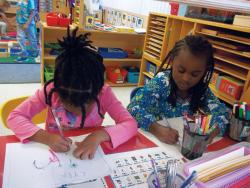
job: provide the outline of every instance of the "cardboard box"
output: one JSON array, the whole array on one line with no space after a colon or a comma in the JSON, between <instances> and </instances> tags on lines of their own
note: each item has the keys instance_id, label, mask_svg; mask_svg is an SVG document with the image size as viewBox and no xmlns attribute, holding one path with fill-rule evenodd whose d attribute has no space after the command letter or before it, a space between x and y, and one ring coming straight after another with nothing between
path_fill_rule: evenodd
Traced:
<instances>
[{"instance_id":1,"label":"cardboard box","mask_svg":"<svg viewBox=\"0 0 250 188\"><path fill-rule=\"evenodd\" d=\"M250 16L236 15L235 15L233 23L233 25L241 26L246 27L250 27Z\"/></svg>"},{"instance_id":2,"label":"cardboard box","mask_svg":"<svg viewBox=\"0 0 250 188\"><path fill-rule=\"evenodd\" d=\"M241 95L242 89L243 91L243 85L244 87L243 83L235 79L228 77L223 76L221 79L221 82L219 86L219 90L223 93L224 93L232 97L237 100L239 100Z\"/></svg>"}]
</instances>

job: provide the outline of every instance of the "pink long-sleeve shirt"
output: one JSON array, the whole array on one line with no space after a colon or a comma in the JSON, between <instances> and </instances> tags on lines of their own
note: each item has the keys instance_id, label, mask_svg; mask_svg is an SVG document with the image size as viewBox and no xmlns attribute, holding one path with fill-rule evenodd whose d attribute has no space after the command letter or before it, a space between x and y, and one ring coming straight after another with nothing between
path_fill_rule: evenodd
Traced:
<instances>
[{"instance_id":1,"label":"pink long-sleeve shirt","mask_svg":"<svg viewBox=\"0 0 250 188\"><path fill-rule=\"evenodd\" d=\"M36 114L40 112L45 108L49 108L47 115L46 122L46 128L48 132L57 131L56 123L51 113L50 107L45 103L44 87L40 88L42 89L37 90L35 94L26 100L15 109L11 112L7 120L9 128L12 129L16 136L23 142L40 130L40 128L32 123L32 119ZM116 125L111 125L104 128L105 131L109 134L113 148L115 148L121 144L125 142L135 135L137 131L137 123L126 109L122 106L121 102L117 99L109 86L104 85L98 97L100 104L100 111L103 115L107 112L115 122ZM52 99L52 108L56 110L57 115L61 125L71 128L76 128L80 126L82 115L77 116L65 110L57 94L58 93L53 93ZM97 127L102 125L103 119L99 116L98 111L97 105L95 104L91 111L86 114L86 118L84 123L84 127ZM53 85L51 83L47 88L48 94Z\"/></svg>"}]
</instances>

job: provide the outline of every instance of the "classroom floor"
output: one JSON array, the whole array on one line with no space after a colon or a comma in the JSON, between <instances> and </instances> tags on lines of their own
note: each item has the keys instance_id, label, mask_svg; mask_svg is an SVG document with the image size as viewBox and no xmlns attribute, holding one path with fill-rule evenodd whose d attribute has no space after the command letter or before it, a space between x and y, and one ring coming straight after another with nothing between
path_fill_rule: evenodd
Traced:
<instances>
[{"instance_id":1,"label":"classroom floor","mask_svg":"<svg viewBox=\"0 0 250 188\"><path fill-rule=\"evenodd\" d=\"M0 103L1 105L4 101L9 99L12 98L20 96L31 95L39 88L41 87L41 84L39 83L33 83L31 84L0 84ZM129 104L129 99L130 93L134 87L112 87L113 90L118 99L120 100L125 107ZM0 121L0 136L5 135L10 135L14 133L10 130L5 128ZM113 121L107 114L105 117L104 123L102 124L106 125L110 125L114 122Z\"/></svg>"}]
</instances>

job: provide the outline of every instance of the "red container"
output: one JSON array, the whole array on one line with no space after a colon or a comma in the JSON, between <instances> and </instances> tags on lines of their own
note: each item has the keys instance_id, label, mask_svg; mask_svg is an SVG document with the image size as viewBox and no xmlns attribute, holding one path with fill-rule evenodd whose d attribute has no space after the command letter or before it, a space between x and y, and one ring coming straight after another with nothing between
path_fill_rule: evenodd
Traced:
<instances>
[{"instance_id":1,"label":"red container","mask_svg":"<svg viewBox=\"0 0 250 188\"><path fill-rule=\"evenodd\" d=\"M240 82L230 79L231 78L222 77L221 82L219 88L220 91L232 97L237 100L239 100L241 95L241 93L243 89L243 84Z\"/></svg>"},{"instance_id":2,"label":"red container","mask_svg":"<svg viewBox=\"0 0 250 188\"><path fill-rule=\"evenodd\" d=\"M46 21L48 26L56 26L65 27L69 26L70 22L70 19L66 17L67 16L59 13L48 13L46 17Z\"/></svg>"},{"instance_id":3,"label":"red container","mask_svg":"<svg viewBox=\"0 0 250 188\"><path fill-rule=\"evenodd\" d=\"M179 5L180 4L176 3L171 2L170 4L171 8L170 13L172 15L178 15Z\"/></svg>"},{"instance_id":4,"label":"red container","mask_svg":"<svg viewBox=\"0 0 250 188\"><path fill-rule=\"evenodd\" d=\"M46 16L46 21L48 26L57 26L59 21L58 20L58 14L56 13L48 13Z\"/></svg>"},{"instance_id":5,"label":"red container","mask_svg":"<svg viewBox=\"0 0 250 188\"><path fill-rule=\"evenodd\" d=\"M70 19L68 18L59 18L59 26L62 27L68 27L70 23Z\"/></svg>"},{"instance_id":6,"label":"red container","mask_svg":"<svg viewBox=\"0 0 250 188\"><path fill-rule=\"evenodd\" d=\"M107 74L107 78L113 83L119 84L120 83L124 83L126 79L128 73L126 69L121 68L117 67L108 67L106 68Z\"/></svg>"}]
</instances>

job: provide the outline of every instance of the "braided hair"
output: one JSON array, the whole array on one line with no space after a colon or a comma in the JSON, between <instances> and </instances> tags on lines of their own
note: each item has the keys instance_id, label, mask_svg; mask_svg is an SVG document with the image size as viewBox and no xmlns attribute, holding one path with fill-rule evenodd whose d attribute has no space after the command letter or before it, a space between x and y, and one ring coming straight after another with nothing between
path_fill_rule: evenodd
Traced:
<instances>
[{"instance_id":1,"label":"braided hair","mask_svg":"<svg viewBox=\"0 0 250 188\"><path fill-rule=\"evenodd\" d=\"M166 57L163 61L157 73L164 71L168 69L170 64L172 63L175 57L179 55L180 51L184 48L188 49L191 54L197 57L205 57L206 61L206 69L205 73L199 82L189 90L189 91L191 95L190 110L194 113L200 108L204 106L205 104L205 96L204 96L208 87L214 69L214 65L213 50L212 46L204 37L200 36L191 35L187 35L186 37L181 40L178 41L173 48L167 55ZM177 86L175 82L174 81L172 74L172 68L170 68L170 93L167 99L170 104L174 107L176 106L177 93Z\"/></svg>"},{"instance_id":2,"label":"braided hair","mask_svg":"<svg viewBox=\"0 0 250 188\"><path fill-rule=\"evenodd\" d=\"M59 96L62 101L65 101L75 107L80 107L82 112L82 118L80 127L83 128L86 115L85 105L92 101L96 102L98 109L98 113L100 117L104 118L100 111L100 103L98 99L98 95L102 89L104 85L104 76L105 68L103 62L103 58L97 53L95 48L90 44L93 42L88 39L89 33L76 35L78 28L75 28L70 34L70 30L68 27L67 32L67 36L60 40L58 42L61 48L61 53L57 57L55 61L55 67L54 78L46 83L44 89L45 97L47 105L52 106L51 99L54 92L58 93ZM47 93L46 87L52 82L54 82L54 87Z\"/></svg>"}]
</instances>

